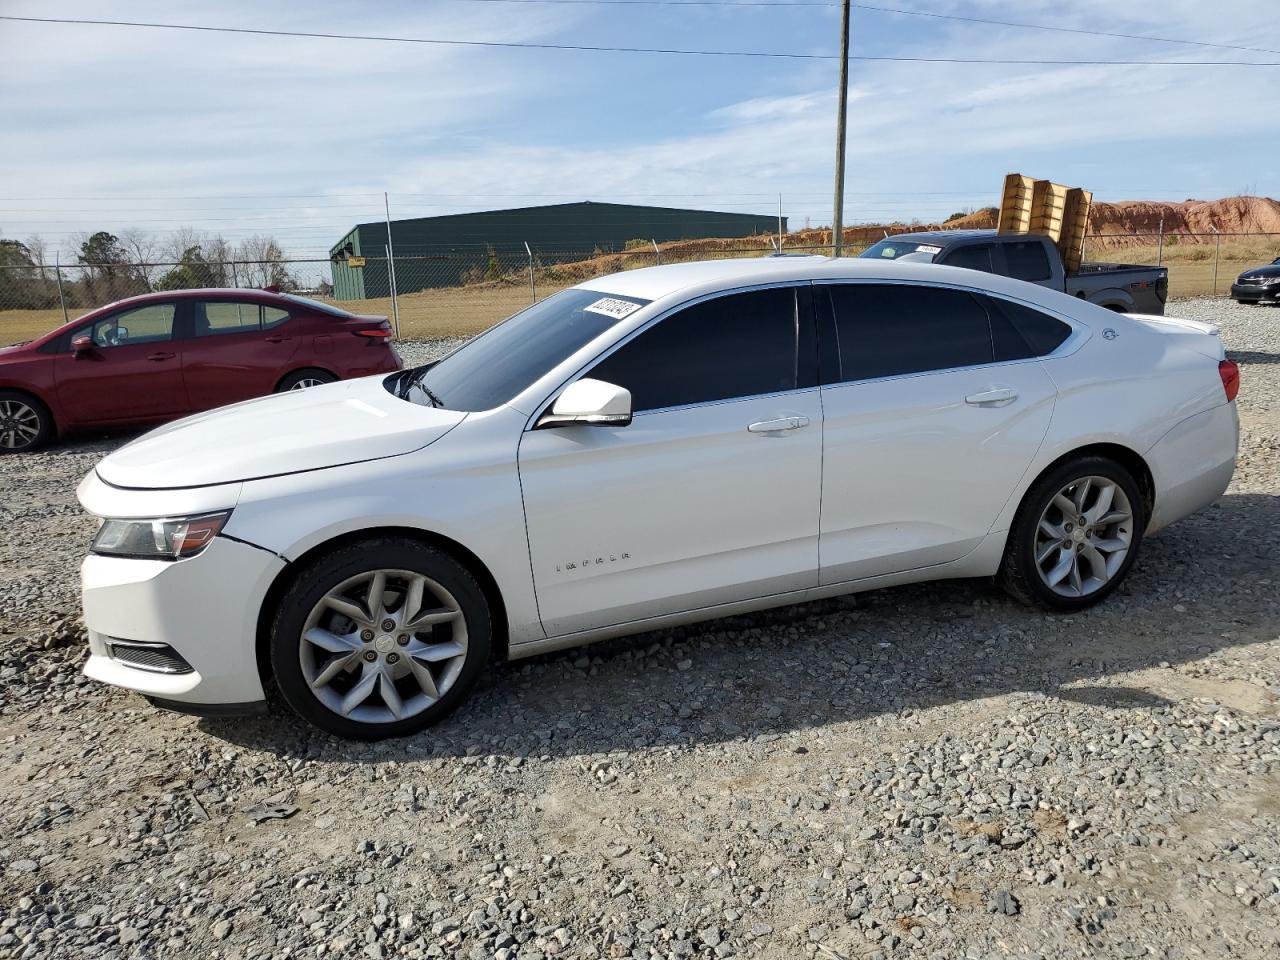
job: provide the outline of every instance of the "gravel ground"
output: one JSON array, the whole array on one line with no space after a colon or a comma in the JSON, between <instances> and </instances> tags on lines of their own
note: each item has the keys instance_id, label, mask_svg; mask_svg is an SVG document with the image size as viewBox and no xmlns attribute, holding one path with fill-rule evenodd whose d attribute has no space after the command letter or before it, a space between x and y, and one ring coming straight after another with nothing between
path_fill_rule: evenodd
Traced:
<instances>
[{"instance_id":1,"label":"gravel ground","mask_svg":"<svg viewBox=\"0 0 1280 960\"><path fill-rule=\"evenodd\" d=\"M155 711L138 698L82 679L83 636L76 612L76 566L93 526L74 503L74 483L122 438L84 440L3 462L0 514L10 534L0 546L0 957L454 957L523 960L551 957L1277 957L1280 944L1280 311L1183 300L1170 313L1221 321L1228 346L1243 365L1241 467L1222 502L1149 540L1127 585L1103 606L1074 617L1049 617L1021 607L983 583L924 584L644 636L512 665L486 681L462 711L426 736L371 746L332 741L283 714L250 721L209 721ZM408 362L441 349L441 344L406 344Z\"/></svg>"}]
</instances>

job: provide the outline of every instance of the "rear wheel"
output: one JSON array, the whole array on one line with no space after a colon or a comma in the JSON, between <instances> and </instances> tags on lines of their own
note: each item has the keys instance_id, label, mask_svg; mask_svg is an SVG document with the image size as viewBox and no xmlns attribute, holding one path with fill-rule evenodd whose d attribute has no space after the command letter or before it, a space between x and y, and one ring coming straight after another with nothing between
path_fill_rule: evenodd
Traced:
<instances>
[{"instance_id":1,"label":"rear wheel","mask_svg":"<svg viewBox=\"0 0 1280 960\"><path fill-rule=\"evenodd\" d=\"M277 387L275 392L304 389L338 381L338 377L327 371L316 368L308 368L292 372L282 379Z\"/></svg>"},{"instance_id":2,"label":"rear wheel","mask_svg":"<svg viewBox=\"0 0 1280 960\"><path fill-rule=\"evenodd\" d=\"M47 443L54 435L53 419L47 408L38 400L25 392L2 390L0 394L0 453L11 453L32 451Z\"/></svg>"},{"instance_id":3,"label":"rear wheel","mask_svg":"<svg viewBox=\"0 0 1280 960\"><path fill-rule=\"evenodd\" d=\"M1011 529L999 577L1003 587L1020 601L1052 610L1069 611L1085 608L1102 600L1119 585L1136 558L1146 521L1146 503L1134 477L1120 464L1101 456L1083 456L1059 465L1037 481L1023 500Z\"/></svg>"},{"instance_id":4,"label":"rear wheel","mask_svg":"<svg viewBox=\"0 0 1280 960\"><path fill-rule=\"evenodd\" d=\"M284 699L299 715L323 730L347 738L371 740L414 734L447 715L461 703L487 660L491 641L491 611L475 578L448 554L412 540L373 539L342 546L303 569L282 598L272 629L270 654L275 677Z\"/></svg>"}]
</instances>

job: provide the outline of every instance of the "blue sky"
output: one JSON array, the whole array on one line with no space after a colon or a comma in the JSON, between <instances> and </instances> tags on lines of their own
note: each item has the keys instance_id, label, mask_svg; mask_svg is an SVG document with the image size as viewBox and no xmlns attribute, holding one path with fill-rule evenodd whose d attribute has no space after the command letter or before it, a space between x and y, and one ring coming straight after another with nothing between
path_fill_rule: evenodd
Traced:
<instances>
[{"instance_id":1,"label":"blue sky","mask_svg":"<svg viewBox=\"0 0 1280 960\"><path fill-rule=\"evenodd\" d=\"M0 22L0 126L4 138L0 236L39 236L67 252L84 230L141 228L161 235L186 225L234 238L272 233L296 256L323 252L353 223L381 216L382 190L390 191L394 217L587 199L774 213L779 192L793 228L830 223L836 64L831 61L773 60L467 48ZM1271 119L1280 89L1280 68L1033 66L854 62L851 72L847 222L943 217L954 210L996 203L1001 177L1010 169L1088 188L1101 200L1209 198L1243 192L1280 195L1280 130ZM423 0L419 2L181 3L0 0L0 14L102 18L464 39L829 53L838 50L836 7L664 6ZM889 56L1093 59L1278 60L1279 55L968 24L854 9L853 53ZM1280 23L1269 0L1072 1L882 0L885 6L1280 49Z\"/></svg>"}]
</instances>

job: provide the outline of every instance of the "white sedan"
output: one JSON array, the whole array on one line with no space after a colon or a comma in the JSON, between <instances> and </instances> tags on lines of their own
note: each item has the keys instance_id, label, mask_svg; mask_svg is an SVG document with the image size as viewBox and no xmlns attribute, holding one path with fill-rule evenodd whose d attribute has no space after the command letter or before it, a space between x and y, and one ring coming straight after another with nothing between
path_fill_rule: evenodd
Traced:
<instances>
[{"instance_id":1,"label":"white sedan","mask_svg":"<svg viewBox=\"0 0 1280 960\"><path fill-rule=\"evenodd\" d=\"M456 708L491 658L519 658L609 637L857 591L930 579L995 576L1016 598L1055 611L1074 611L1104 599L1127 574L1146 535L1215 501L1229 484L1237 451L1237 373L1211 325L1117 314L1041 287L966 269L852 259L770 258L663 266L594 279L539 302L430 365L251 401L161 427L106 457L78 488L83 507L104 519L82 568L89 677L138 691L160 706L208 715L262 711L271 685L305 719L342 737L375 738L412 734Z\"/></svg>"}]
</instances>

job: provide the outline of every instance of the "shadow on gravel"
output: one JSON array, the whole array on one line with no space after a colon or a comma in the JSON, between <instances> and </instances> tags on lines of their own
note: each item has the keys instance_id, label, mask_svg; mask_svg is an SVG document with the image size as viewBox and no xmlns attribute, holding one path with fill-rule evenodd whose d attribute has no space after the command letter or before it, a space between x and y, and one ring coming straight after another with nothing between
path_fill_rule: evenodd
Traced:
<instances>
[{"instance_id":1,"label":"shadow on gravel","mask_svg":"<svg viewBox=\"0 0 1280 960\"><path fill-rule=\"evenodd\" d=\"M1058 690L1057 695L1060 699L1088 706L1095 706L1119 709L1142 709L1169 706L1174 703L1164 697L1138 688L1119 686L1106 686L1102 687L1076 687Z\"/></svg>"},{"instance_id":2,"label":"shadow on gravel","mask_svg":"<svg viewBox=\"0 0 1280 960\"><path fill-rule=\"evenodd\" d=\"M1280 354L1265 352L1228 350L1227 354L1229 358L1240 364L1249 365L1280 363Z\"/></svg>"},{"instance_id":3,"label":"shadow on gravel","mask_svg":"<svg viewBox=\"0 0 1280 960\"><path fill-rule=\"evenodd\" d=\"M346 763L410 760L434 756L579 756L675 745L695 745L808 731L818 740L828 725L1019 692L1036 692L1101 709L1153 708L1171 702L1141 689L1104 685L1110 675L1198 660L1222 648L1274 640L1280 630L1280 495L1227 495L1217 505L1146 540L1140 560L1124 586L1103 604L1076 616L1052 616L1021 606L983 581L947 581L865 593L856 598L801 605L604 643L511 665L492 674L455 715L416 737L373 744L345 742L318 733L287 713L245 720L201 720L202 729L218 739L287 756ZM1103 686L1073 687L1083 681L1102 681Z\"/></svg>"}]
</instances>

